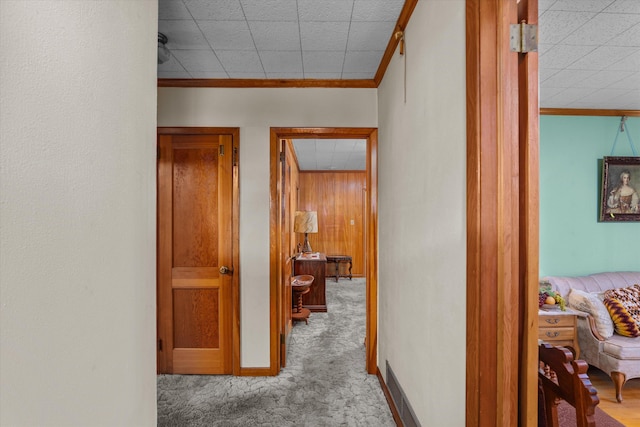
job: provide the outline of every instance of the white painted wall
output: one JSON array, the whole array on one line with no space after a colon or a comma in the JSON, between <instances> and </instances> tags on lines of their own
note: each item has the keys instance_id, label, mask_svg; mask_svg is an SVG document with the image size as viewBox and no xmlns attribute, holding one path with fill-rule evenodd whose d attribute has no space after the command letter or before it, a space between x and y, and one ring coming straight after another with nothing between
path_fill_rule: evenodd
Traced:
<instances>
[{"instance_id":1,"label":"white painted wall","mask_svg":"<svg viewBox=\"0 0 640 427\"><path fill-rule=\"evenodd\" d=\"M379 366L384 375L388 361L422 425L444 426L462 426L465 422L466 258L466 220L465 43L465 0L421 0L416 6L406 32L406 56L402 57L396 52L379 89L378 102L379 118ZM404 100L404 68L406 64L406 104Z\"/></svg>"},{"instance_id":2,"label":"white painted wall","mask_svg":"<svg viewBox=\"0 0 640 427\"><path fill-rule=\"evenodd\" d=\"M241 367L269 367L269 214L270 182L269 159L270 127L377 127L377 93L375 89L265 88L252 89L210 88L158 88L158 126L240 127L240 286L241 298Z\"/></svg>"},{"instance_id":3,"label":"white painted wall","mask_svg":"<svg viewBox=\"0 0 640 427\"><path fill-rule=\"evenodd\" d=\"M155 330L155 169L157 1L151 0L125 1L102 0L86 1L64 0L23 1L1 0L0 5L0 217L0 426L151 426L156 424Z\"/></svg>"}]
</instances>

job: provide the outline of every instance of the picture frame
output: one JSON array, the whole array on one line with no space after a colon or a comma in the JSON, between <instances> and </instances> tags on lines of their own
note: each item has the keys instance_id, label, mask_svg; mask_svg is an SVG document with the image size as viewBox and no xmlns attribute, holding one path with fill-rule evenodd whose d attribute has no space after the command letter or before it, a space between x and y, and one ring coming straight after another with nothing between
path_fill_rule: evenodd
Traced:
<instances>
[{"instance_id":1,"label":"picture frame","mask_svg":"<svg viewBox=\"0 0 640 427\"><path fill-rule=\"evenodd\" d=\"M600 222L617 222L640 221L640 157L604 157L603 162L600 201Z\"/></svg>"}]
</instances>

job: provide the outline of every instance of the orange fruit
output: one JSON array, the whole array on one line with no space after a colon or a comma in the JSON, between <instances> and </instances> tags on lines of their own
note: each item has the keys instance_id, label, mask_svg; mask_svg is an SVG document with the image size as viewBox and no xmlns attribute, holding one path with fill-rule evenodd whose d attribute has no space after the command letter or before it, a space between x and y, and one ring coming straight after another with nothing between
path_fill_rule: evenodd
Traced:
<instances>
[{"instance_id":1,"label":"orange fruit","mask_svg":"<svg viewBox=\"0 0 640 427\"><path fill-rule=\"evenodd\" d=\"M554 297L548 296L545 301L545 304L550 305L552 305L556 304Z\"/></svg>"}]
</instances>

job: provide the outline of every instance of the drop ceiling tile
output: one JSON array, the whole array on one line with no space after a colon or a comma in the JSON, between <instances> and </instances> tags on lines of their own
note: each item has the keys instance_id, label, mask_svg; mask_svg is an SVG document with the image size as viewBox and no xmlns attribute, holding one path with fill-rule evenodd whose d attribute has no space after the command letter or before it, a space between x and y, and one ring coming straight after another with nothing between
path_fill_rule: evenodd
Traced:
<instances>
[{"instance_id":1,"label":"drop ceiling tile","mask_svg":"<svg viewBox=\"0 0 640 427\"><path fill-rule=\"evenodd\" d=\"M541 14L552 6L556 1L557 0L539 0L538 8L539 10L539 14Z\"/></svg>"},{"instance_id":2,"label":"drop ceiling tile","mask_svg":"<svg viewBox=\"0 0 640 427\"><path fill-rule=\"evenodd\" d=\"M608 41L626 31L640 22L640 15L624 14L618 14L600 13L588 22L588 24L581 27L565 38L562 42L564 44L587 45L599 45L607 43Z\"/></svg>"},{"instance_id":3,"label":"drop ceiling tile","mask_svg":"<svg viewBox=\"0 0 640 427\"><path fill-rule=\"evenodd\" d=\"M353 21L389 21L395 24L404 4L404 0L355 0L353 10Z\"/></svg>"},{"instance_id":4,"label":"drop ceiling tile","mask_svg":"<svg viewBox=\"0 0 640 427\"><path fill-rule=\"evenodd\" d=\"M349 22L352 13L353 5L353 0L325 0L321 1L315 0L298 0L298 13L300 22L315 21L322 21L326 22L331 21L342 21Z\"/></svg>"},{"instance_id":5,"label":"drop ceiling tile","mask_svg":"<svg viewBox=\"0 0 640 427\"><path fill-rule=\"evenodd\" d=\"M309 51L303 51L303 63L305 76L307 76L311 73L340 73L342 72L344 57L344 52Z\"/></svg>"},{"instance_id":6,"label":"drop ceiling tile","mask_svg":"<svg viewBox=\"0 0 640 427\"><path fill-rule=\"evenodd\" d=\"M297 21L298 18L296 0L241 0L242 7L247 20L252 21Z\"/></svg>"},{"instance_id":7,"label":"drop ceiling tile","mask_svg":"<svg viewBox=\"0 0 640 427\"><path fill-rule=\"evenodd\" d=\"M579 83L581 87L597 89L600 88L611 88L616 83L624 79L633 74L633 73L629 71L624 71L606 70L604 71L600 71L586 78Z\"/></svg>"},{"instance_id":8,"label":"drop ceiling tile","mask_svg":"<svg viewBox=\"0 0 640 427\"><path fill-rule=\"evenodd\" d=\"M592 92L590 89L576 88L567 88L547 100L547 104L542 106L552 108L565 106L579 100Z\"/></svg>"},{"instance_id":9,"label":"drop ceiling tile","mask_svg":"<svg viewBox=\"0 0 640 427\"><path fill-rule=\"evenodd\" d=\"M346 50L349 28L349 22L300 22L300 28L301 42L303 50L323 50L327 51L334 50L343 52Z\"/></svg>"},{"instance_id":10,"label":"drop ceiling tile","mask_svg":"<svg viewBox=\"0 0 640 427\"><path fill-rule=\"evenodd\" d=\"M556 87L540 87L540 98L549 99L553 97L563 91L567 89L566 88Z\"/></svg>"},{"instance_id":11,"label":"drop ceiling tile","mask_svg":"<svg viewBox=\"0 0 640 427\"><path fill-rule=\"evenodd\" d=\"M605 46L601 46L570 65L566 68L572 69L593 70L599 70L609 68L619 59L627 56L637 50L637 48L627 47Z\"/></svg>"},{"instance_id":12,"label":"drop ceiling tile","mask_svg":"<svg viewBox=\"0 0 640 427\"><path fill-rule=\"evenodd\" d=\"M158 31L166 35L168 39L166 46L170 49L209 49L209 45L198 27L194 21L178 20L158 20Z\"/></svg>"},{"instance_id":13,"label":"drop ceiling tile","mask_svg":"<svg viewBox=\"0 0 640 427\"><path fill-rule=\"evenodd\" d=\"M352 22L349 33L349 37L347 46L347 50L378 50L386 47L395 27L395 22Z\"/></svg>"},{"instance_id":14,"label":"drop ceiling tile","mask_svg":"<svg viewBox=\"0 0 640 427\"><path fill-rule=\"evenodd\" d=\"M609 86L611 88L636 88L640 89L640 71L632 73ZM640 97L639 100L640 102Z\"/></svg>"},{"instance_id":15,"label":"drop ceiling tile","mask_svg":"<svg viewBox=\"0 0 640 427\"><path fill-rule=\"evenodd\" d=\"M255 46L250 32L247 23L243 21L198 21L199 26L207 40L211 45L214 50L222 49L227 50L254 50Z\"/></svg>"},{"instance_id":16,"label":"drop ceiling tile","mask_svg":"<svg viewBox=\"0 0 640 427\"><path fill-rule=\"evenodd\" d=\"M343 73L339 72L311 72L305 71L304 75L306 79L326 79L333 80L340 79Z\"/></svg>"},{"instance_id":17,"label":"drop ceiling tile","mask_svg":"<svg viewBox=\"0 0 640 427\"><path fill-rule=\"evenodd\" d=\"M215 20L219 21L240 20L244 20L245 18L239 0L218 0L214 1L206 0L184 0L185 4L193 16L194 19L199 20Z\"/></svg>"},{"instance_id":18,"label":"drop ceiling tile","mask_svg":"<svg viewBox=\"0 0 640 427\"><path fill-rule=\"evenodd\" d=\"M225 70L229 73L233 72L258 73L265 74L259 57L256 51L242 51L220 50L216 52L217 56Z\"/></svg>"},{"instance_id":19,"label":"drop ceiling tile","mask_svg":"<svg viewBox=\"0 0 640 427\"><path fill-rule=\"evenodd\" d=\"M194 79L225 79L229 78L229 76L226 72L222 71L221 72L207 71L196 71L190 73Z\"/></svg>"},{"instance_id":20,"label":"drop ceiling tile","mask_svg":"<svg viewBox=\"0 0 640 427\"><path fill-rule=\"evenodd\" d=\"M567 88L574 87L581 82L587 78L597 73L597 71L591 70L562 70L557 73L551 77L547 79L540 84L541 87L561 87Z\"/></svg>"},{"instance_id":21,"label":"drop ceiling tile","mask_svg":"<svg viewBox=\"0 0 640 427\"><path fill-rule=\"evenodd\" d=\"M616 62L612 62L606 69L613 70L624 70L635 71L640 70L640 49L636 49L633 53L627 53L622 59Z\"/></svg>"},{"instance_id":22,"label":"drop ceiling tile","mask_svg":"<svg viewBox=\"0 0 640 427\"><path fill-rule=\"evenodd\" d=\"M206 71L225 72L215 55L211 50L173 50L172 53L183 66L187 70L190 72L195 71Z\"/></svg>"},{"instance_id":23,"label":"drop ceiling tile","mask_svg":"<svg viewBox=\"0 0 640 427\"><path fill-rule=\"evenodd\" d=\"M162 64L158 64L157 68L159 72L186 72L185 68L180 63L174 55L172 54L167 62Z\"/></svg>"},{"instance_id":24,"label":"drop ceiling tile","mask_svg":"<svg viewBox=\"0 0 640 427\"><path fill-rule=\"evenodd\" d=\"M159 78L180 79L188 79L193 77L187 72L185 71L160 71L159 69L157 77Z\"/></svg>"},{"instance_id":25,"label":"drop ceiling tile","mask_svg":"<svg viewBox=\"0 0 640 427\"><path fill-rule=\"evenodd\" d=\"M633 26L624 32L613 38L609 40L606 44L612 46L640 46L640 23ZM640 4L640 1L637 3Z\"/></svg>"},{"instance_id":26,"label":"drop ceiling tile","mask_svg":"<svg viewBox=\"0 0 640 427\"><path fill-rule=\"evenodd\" d=\"M298 73L302 73L303 70L302 65L302 59L299 51L260 51L259 53L263 67L267 74L272 73L287 72Z\"/></svg>"},{"instance_id":27,"label":"drop ceiling tile","mask_svg":"<svg viewBox=\"0 0 640 427\"><path fill-rule=\"evenodd\" d=\"M596 48L592 46L570 46L562 44L554 46L547 51L541 54L539 60L539 64L540 68L564 68L577 61L581 58L593 51Z\"/></svg>"},{"instance_id":28,"label":"drop ceiling tile","mask_svg":"<svg viewBox=\"0 0 640 427\"><path fill-rule=\"evenodd\" d=\"M263 72L254 72L234 71L230 71L229 73L228 71L229 77L229 78L236 79L265 79L266 77L265 73Z\"/></svg>"},{"instance_id":29,"label":"drop ceiling tile","mask_svg":"<svg viewBox=\"0 0 640 427\"><path fill-rule=\"evenodd\" d=\"M300 50L300 39L298 22L272 21L250 21L249 26L255 45L258 50Z\"/></svg>"},{"instance_id":30,"label":"drop ceiling tile","mask_svg":"<svg viewBox=\"0 0 640 427\"><path fill-rule=\"evenodd\" d=\"M341 78L345 80L369 80L374 78L377 71L378 70L373 70L369 72L356 73L350 72L343 72Z\"/></svg>"},{"instance_id":31,"label":"drop ceiling tile","mask_svg":"<svg viewBox=\"0 0 640 427\"><path fill-rule=\"evenodd\" d=\"M345 139L339 139L341 140L336 140L335 149L336 152L349 152L353 151L355 144L355 140Z\"/></svg>"},{"instance_id":32,"label":"drop ceiling tile","mask_svg":"<svg viewBox=\"0 0 640 427\"><path fill-rule=\"evenodd\" d=\"M557 0L548 8L551 10L574 11L580 11L599 12L606 8L614 1L612 0Z\"/></svg>"},{"instance_id":33,"label":"drop ceiling tile","mask_svg":"<svg viewBox=\"0 0 640 427\"><path fill-rule=\"evenodd\" d=\"M321 140L316 140L316 152L319 158L331 158L333 152L335 148L335 141L330 139L323 139Z\"/></svg>"},{"instance_id":34,"label":"drop ceiling tile","mask_svg":"<svg viewBox=\"0 0 640 427\"><path fill-rule=\"evenodd\" d=\"M640 14L640 2L637 0L617 0L612 3L604 10L605 12L624 13L629 13Z\"/></svg>"},{"instance_id":35,"label":"drop ceiling tile","mask_svg":"<svg viewBox=\"0 0 640 427\"><path fill-rule=\"evenodd\" d=\"M367 73L376 69L385 51L348 51L345 57L344 66L344 73Z\"/></svg>"},{"instance_id":36,"label":"drop ceiling tile","mask_svg":"<svg viewBox=\"0 0 640 427\"><path fill-rule=\"evenodd\" d=\"M583 97L578 101L583 102L590 102L609 101L614 101L617 97L625 95L628 91L628 89L615 89L607 88L589 92Z\"/></svg>"},{"instance_id":37,"label":"drop ceiling tile","mask_svg":"<svg viewBox=\"0 0 640 427\"><path fill-rule=\"evenodd\" d=\"M540 42L544 44L556 44L560 42L574 31L583 25L593 17L596 13L588 12L573 12L548 10L539 17L539 24Z\"/></svg>"},{"instance_id":38,"label":"drop ceiling tile","mask_svg":"<svg viewBox=\"0 0 640 427\"><path fill-rule=\"evenodd\" d=\"M540 67L539 70L539 82L543 82L560 71L561 71L561 69L557 69L545 68Z\"/></svg>"},{"instance_id":39,"label":"drop ceiling tile","mask_svg":"<svg viewBox=\"0 0 640 427\"><path fill-rule=\"evenodd\" d=\"M187 8L181 0L158 0L158 17L160 20L167 19L192 19L191 15Z\"/></svg>"},{"instance_id":40,"label":"drop ceiling tile","mask_svg":"<svg viewBox=\"0 0 640 427\"><path fill-rule=\"evenodd\" d=\"M301 72L288 72L283 72L266 73L266 78L269 79L294 79L298 80L304 78L304 74Z\"/></svg>"},{"instance_id":41,"label":"drop ceiling tile","mask_svg":"<svg viewBox=\"0 0 640 427\"><path fill-rule=\"evenodd\" d=\"M296 152L300 151L309 152L315 152L315 139L294 139L293 142Z\"/></svg>"}]
</instances>

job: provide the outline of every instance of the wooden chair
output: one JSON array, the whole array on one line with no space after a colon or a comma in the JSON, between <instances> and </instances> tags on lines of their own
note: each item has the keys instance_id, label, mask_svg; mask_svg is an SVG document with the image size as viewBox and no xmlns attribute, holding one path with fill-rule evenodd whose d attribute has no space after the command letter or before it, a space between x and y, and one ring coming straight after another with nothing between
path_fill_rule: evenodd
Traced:
<instances>
[{"instance_id":1,"label":"wooden chair","mask_svg":"<svg viewBox=\"0 0 640 427\"><path fill-rule=\"evenodd\" d=\"M544 411L539 411L540 417L544 417L539 424L554 427L559 427L558 420L558 404L562 399L575 408L577 427L596 427L595 416L595 409L599 402L597 391L592 385L587 374L588 364L583 360L573 360L573 353L565 347L555 347L542 342L539 346L539 386L542 397L541 402L544 407Z\"/></svg>"}]
</instances>

